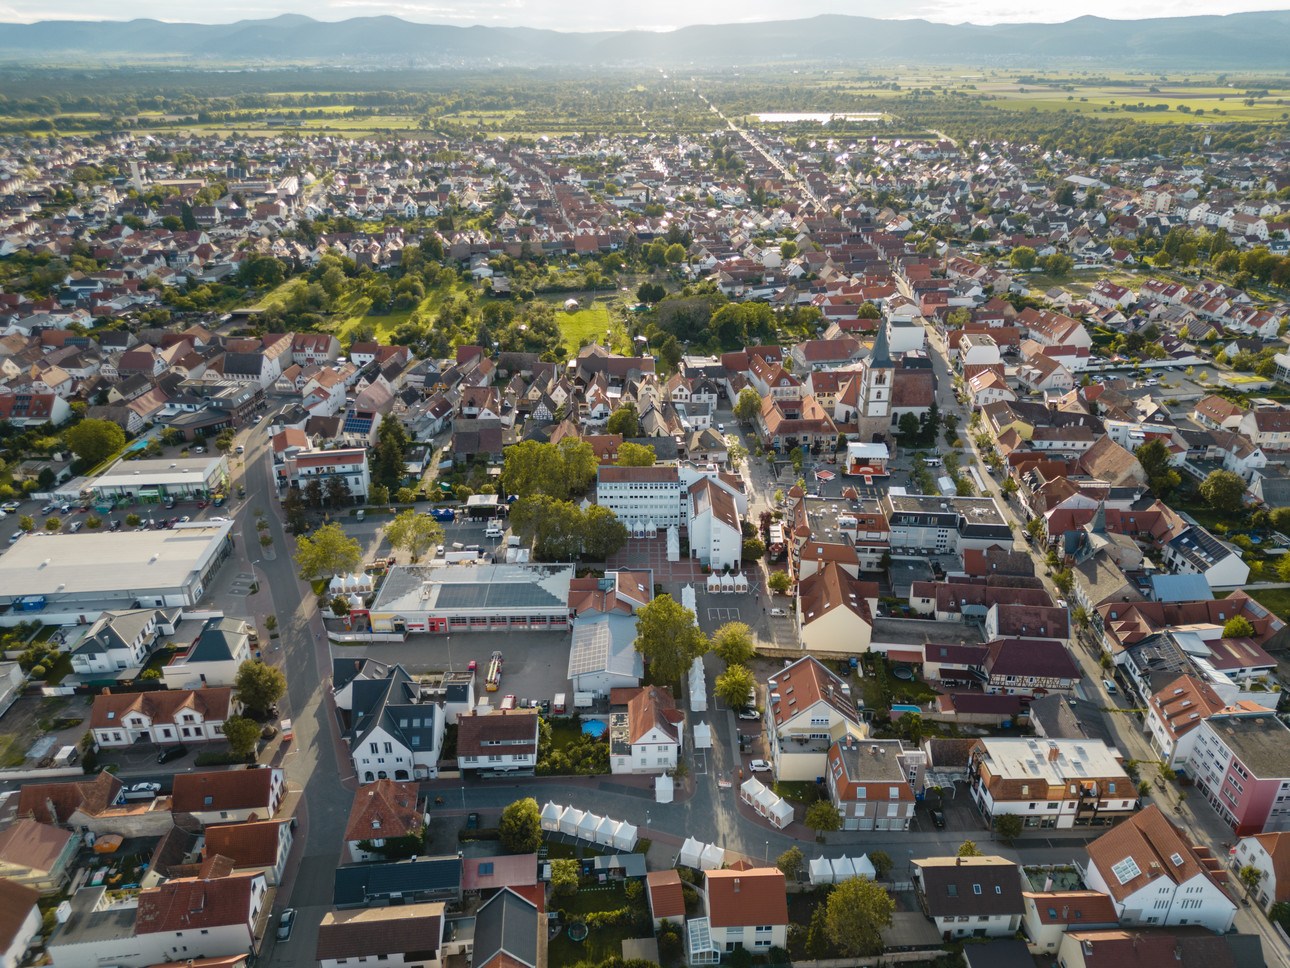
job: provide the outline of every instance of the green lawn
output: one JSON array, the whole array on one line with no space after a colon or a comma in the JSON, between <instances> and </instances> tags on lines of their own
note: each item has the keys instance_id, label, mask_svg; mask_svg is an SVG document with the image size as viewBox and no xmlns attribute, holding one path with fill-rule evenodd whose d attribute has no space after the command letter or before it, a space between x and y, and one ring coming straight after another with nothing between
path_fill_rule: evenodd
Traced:
<instances>
[{"instance_id":1,"label":"green lawn","mask_svg":"<svg viewBox=\"0 0 1290 968\"><path fill-rule=\"evenodd\" d=\"M603 337L610 328L610 316L606 305L599 303L587 309L581 309L572 313L561 311L556 312L556 320L564 336L564 341L569 350L570 357L575 356L583 343Z\"/></svg>"},{"instance_id":2,"label":"green lawn","mask_svg":"<svg viewBox=\"0 0 1290 968\"><path fill-rule=\"evenodd\" d=\"M551 965L571 966L580 962L601 963L611 957L622 957L621 941L637 935L631 923L591 929L584 942L570 941L565 930L549 944L548 960ZM562 909L568 914L570 922L577 919L576 915L599 911L608 911L630 906L622 887L617 885L610 887L589 886L581 888L574 896L565 898L550 898L547 909Z\"/></svg>"},{"instance_id":3,"label":"green lawn","mask_svg":"<svg viewBox=\"0 0 1290 968\"><path fill-rule=\"evenodd\" d=\"M578 739L581 734L580 726L568 719L557 719L550 721L553 750L566 750Z\"/></svg>"}]
</instances>

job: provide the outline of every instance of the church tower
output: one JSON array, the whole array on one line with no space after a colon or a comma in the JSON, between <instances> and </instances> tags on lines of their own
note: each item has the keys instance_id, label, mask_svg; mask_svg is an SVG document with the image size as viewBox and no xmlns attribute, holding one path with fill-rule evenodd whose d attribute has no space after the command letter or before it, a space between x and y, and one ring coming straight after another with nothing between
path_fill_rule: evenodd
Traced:
<instances>
[{"instance_id":1,"label":"church tower","mask_svg":"<svg viewBox=\"0 0 1290 968\"><path fill-rule=\"evenodd\" d=\"M858 402L860 409L857 419L860 440L870 442L875 434L887 437L891 432L891 411L895 366L890 356L886 320L880 322L871 353L863 365Z\"/></svg>"}]
</instances>

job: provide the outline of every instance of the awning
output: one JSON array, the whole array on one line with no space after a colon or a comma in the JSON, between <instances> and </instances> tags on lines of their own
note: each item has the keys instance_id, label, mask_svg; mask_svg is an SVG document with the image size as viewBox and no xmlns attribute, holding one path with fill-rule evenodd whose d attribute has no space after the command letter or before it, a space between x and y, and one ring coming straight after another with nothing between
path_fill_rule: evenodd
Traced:
<instances>
[{"instance_id":1,"label":"awning","mask_svg":"<svg viewBox=\"0 0 1290 968\"><path fill-rule=\"evenodd\" d=\"M815 472L816 479L820 481L827 482L834 480L836 476L835 473L827 470L822 470Z\"/></svg>"}]
</instances>

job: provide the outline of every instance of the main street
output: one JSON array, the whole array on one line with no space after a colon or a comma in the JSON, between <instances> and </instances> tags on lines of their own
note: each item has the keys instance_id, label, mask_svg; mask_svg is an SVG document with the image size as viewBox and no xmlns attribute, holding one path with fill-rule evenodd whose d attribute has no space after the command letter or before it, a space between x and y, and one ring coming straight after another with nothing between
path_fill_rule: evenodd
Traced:
<instances>
[{"instance_id":1,"label":"main street","mask_svg":"<svg viewBox=\"0 0 1290 968\"><path fill-rule=\"evenodd\" d=\"M290 905L299 911L290 941L279 943L273 930L267 931L260 958L267 965L287 967L313 964L318 928L324 914L331 908L334 871L341 862L343 837L353 795L348 756L341 744L329 696L330 664L328 645L310 586L297 577L291 554L294 542L284 529L272 475L268 428L271 422L268 418L237 438L245 446L241 478L247 494L234 519L239 559L224 568L250 570L252 560L263 591L251 597L249 605L264 636L264 619L271 613L278 618L278 639L262 639L262 658L282 668L288 680L288 694L280 705L283 717L293 719L294 739L280 759L291 789L302 791L297 810L297 838L275 905L275 914ZM275 555L271 560L261 553L253 510L263 509Z\"/></svg>"}]
</instances>

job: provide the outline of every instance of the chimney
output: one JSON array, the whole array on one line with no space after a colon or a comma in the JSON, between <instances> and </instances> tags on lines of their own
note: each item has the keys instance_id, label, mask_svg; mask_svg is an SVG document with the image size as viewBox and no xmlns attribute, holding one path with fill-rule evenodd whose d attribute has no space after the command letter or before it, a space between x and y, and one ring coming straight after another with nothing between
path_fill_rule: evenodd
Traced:
<instances>
[{"instance_id":1,"label":"chimney","mask_svg":"<svg viewBox=\"0 0 1290 968\"><path fill-rule=\"evenodd\" d=\"M1049 747L1047 759L1049 763L1057 761L1059 754L1059 749L1054 745Z\"/></svg>"},{"instance_id":2,"label":"chimney","mask_svg":"<svg viewBox=\"0 0 1290 968\"><path fill-rule=\"evenodd\" d=\"M46 808L50 818L51 825L56 825L60 822L54 802L51 797L47 797L45 803Z\"/></svg>"},{"instance_id":3,"label":"chimney","mask_svg":"<svg viewBox=\"0 0 1290 968\"><path fill-rule=\"evenodd\" d=\"M961 856L957 856L956 859L956 867L958 866L962 866L962 863L963 859Z\"/></svg>"}]
</instances>

